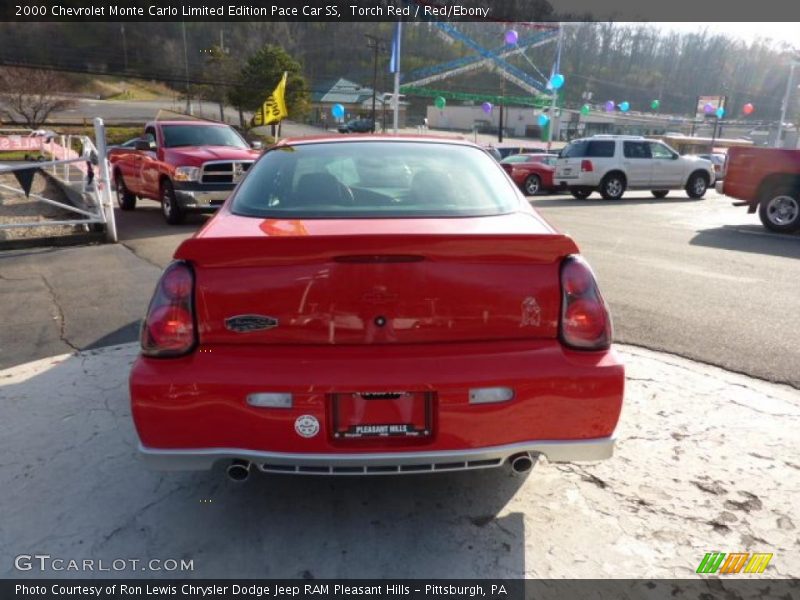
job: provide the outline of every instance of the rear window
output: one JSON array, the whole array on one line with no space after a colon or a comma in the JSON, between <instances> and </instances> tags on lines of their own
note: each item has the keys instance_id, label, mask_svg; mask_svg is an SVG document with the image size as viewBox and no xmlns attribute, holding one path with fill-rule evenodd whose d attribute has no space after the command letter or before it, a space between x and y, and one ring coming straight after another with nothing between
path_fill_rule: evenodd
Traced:
<instances>
[{"instance_id":1,"label":"rear window","mask_svg":"<svg viewBox=\"0 0 800 600\"><path fill-rule=\"evenodd\" d=\"M565 158L581 158L585 157L604 158L609 158L614 156L615 142L611 141L583 140L570 143L563 151L561 156Z\"/></svg>"},{"instance_id":2,"label":"rear window","mask_svg":"<svg viewBox=\"0 0 800 600\"><path fill-rule=\"evenodd\" d=\"M515 190L497 163L480 148L442 143L360 141L356 142L314 143L277 148L266 153L247 174L233 200L232 211L238 215L269 218L359 218L488 216L509 213L517 209L519 200Z\"/></svg>"}]
</instances>

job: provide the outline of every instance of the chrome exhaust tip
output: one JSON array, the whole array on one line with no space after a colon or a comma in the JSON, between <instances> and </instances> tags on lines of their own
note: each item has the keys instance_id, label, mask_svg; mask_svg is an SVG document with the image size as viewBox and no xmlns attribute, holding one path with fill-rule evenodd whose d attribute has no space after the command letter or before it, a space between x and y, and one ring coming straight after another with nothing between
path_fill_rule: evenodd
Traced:
<instances>
[{"instance_id":1,"label":"chrome exhaust tip","mask_svg":"<svg viewBox=\"0 0 800 600\"><path fill-rule=\"evenodd\" d=\"M528 452L524 453L519 453L514 455L509 458L509 462L511 469L513 475L522 475L530 472L534 465L534 461Z\"/></svg>"},{"instance_id":2,"label":"chrome exhaust tip","mask_svg":"<svg viewBox=\"0 0 800 600\"><path fill-rule=\"evenodd\" d=\"M248 479L250 472L251 462L237 459L232 461L230 465L226 468L226 473L229 479L236 482L243 482Z\"/></svg>"}]
</instances>

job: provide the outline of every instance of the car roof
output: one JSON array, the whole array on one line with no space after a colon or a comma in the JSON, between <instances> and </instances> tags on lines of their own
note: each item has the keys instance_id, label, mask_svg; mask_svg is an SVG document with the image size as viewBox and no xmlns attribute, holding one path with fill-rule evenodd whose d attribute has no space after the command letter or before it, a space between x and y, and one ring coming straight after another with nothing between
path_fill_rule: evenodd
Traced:
<instances>
[{"instance_id":1,"label":"car roof","mask_svg":"<svg viewBox=\"0 0 800 600\"><path fill-rule=\"evenodd\" d=\"M183 120L178 119L174 120L160 120L147 123L147 126L156 125L200 125L207 126L230 127L229 125L220 122L199 120Z\"/></svg>"},{"instance_id":2,"label":"car roof","mask_svg":"<svg viewBox=\"0 0 800 600\"><path fill-rule=\"evenodd\" d=\"M479 146L461 137L451 137L427 135L401 134L366 134L351 134L346 136L336 135L322 135L288 138L281 139L273 148L316 143L348 143L368 141L399 142L415 142L437 144L447 144L467 146L483 149Z\"/></svg>"}]
</instances>

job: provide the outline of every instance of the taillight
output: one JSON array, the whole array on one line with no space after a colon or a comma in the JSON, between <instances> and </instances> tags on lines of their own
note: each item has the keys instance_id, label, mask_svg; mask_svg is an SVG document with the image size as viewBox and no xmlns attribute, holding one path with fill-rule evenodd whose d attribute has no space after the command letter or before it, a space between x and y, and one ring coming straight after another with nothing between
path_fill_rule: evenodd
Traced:
<instances>
[{"instance_id":1,"label":"taillight","mask_svg":"<svg viewBox=\"0 0 800 600\"><path fill-rule=\"evenodd\" d=\"M582 350L596 350L608 348L611 343L613 332L611 317L600 292L590 267L580 256L572 255L564 260L561 267L562 306L560 328L560 338L565 345Z\"/></svg>"},{"instance_id":2,"label":"taillight","mask_svg":"<svg viewBox=\"0 0 800 600\"><path fill-rule=\"evenodd\" d=\"M585 159L581 161L581 171L584 172L593 172L593 164L591 160L590 160Z\"/></svg>"},{"instance_id":3,"label":"taillight","mask_svg":"<svg viewBox=\"0 0 800 600\"><path fill-rule=\"evenodd\" d=\"M194 275L190 266L183 262L173 262L164 272L157 286L141 330L141 348L144 355L156 357L172 357L187 354L196 346L196 334L193 303Z\"/></svg>"}]
</instances>

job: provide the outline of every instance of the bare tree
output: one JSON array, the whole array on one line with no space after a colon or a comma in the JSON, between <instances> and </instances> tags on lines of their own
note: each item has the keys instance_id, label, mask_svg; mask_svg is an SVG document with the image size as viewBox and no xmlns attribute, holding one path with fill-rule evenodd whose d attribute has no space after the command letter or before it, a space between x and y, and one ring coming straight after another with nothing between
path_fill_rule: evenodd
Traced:
<instances>
[{"instance_id":1,"label":"bare tree","mask_svg":"<svg viewBox=\"0 0 800 600\"><path fill-rule=\"evenodd\" d=\"M23 121L29 128L36 129L43 125L49 116L55 111L63 110L71 105L72 101L58 94L67 88L67 80L57 72L44 70L13 67L1 67L0 73L0 109L6 119L16 121Z\"/></svg>"}]
</instances>

